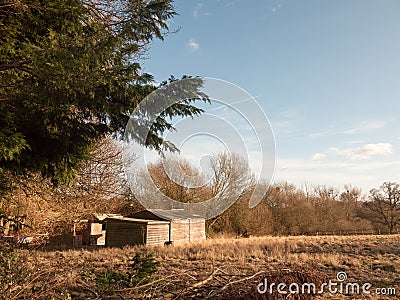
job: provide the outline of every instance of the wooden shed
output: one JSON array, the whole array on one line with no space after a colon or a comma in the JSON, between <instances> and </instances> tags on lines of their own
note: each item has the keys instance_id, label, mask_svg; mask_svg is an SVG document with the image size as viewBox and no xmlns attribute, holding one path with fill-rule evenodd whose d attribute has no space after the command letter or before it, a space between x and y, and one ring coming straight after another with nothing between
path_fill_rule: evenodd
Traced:
<instances>
[{"instance_id":1,"label":"wooden shed","mask_svg":"<svg viewBox=\"0 0 400 300\"><path fill-rule=\"evenodd\" d=\"M169 225L168 237L166 241L172 242L175 244L199 241L205 239L205 219L199 215L193 214L185 210L181 209L164 210L158 209L148 209L131 215L132 218L137 218L149 220L167 221Z\"/></svg>"},{"instance_id":2,"label":"wooden shed","mask_svg":"<svg viewBox=\"0 0 400 300\"><path fill-rule=\"evenodd\" d=\"M105 245L105 233L106 235L105 226L105 220L110 217L118 218L122 218L124 216L117 214L92 214L89 218L84 220L78 219L74 221L73 228L73 245L76 246L91 245L95 245L100 246Z\"/></svg>"},{"instance_id":3,"label":"wooden shed","mask_svg":"<svg viewBox=\"0 0 400 300\"><path fill-rule=\"evenodd\" d=\"M169 238L169 222L160 220L150 220L126 217L120 218L111 217L106 219L106 227L105 246L139 245L143 244L150 245L163 245Z\"/></svg>"}]
</instances>

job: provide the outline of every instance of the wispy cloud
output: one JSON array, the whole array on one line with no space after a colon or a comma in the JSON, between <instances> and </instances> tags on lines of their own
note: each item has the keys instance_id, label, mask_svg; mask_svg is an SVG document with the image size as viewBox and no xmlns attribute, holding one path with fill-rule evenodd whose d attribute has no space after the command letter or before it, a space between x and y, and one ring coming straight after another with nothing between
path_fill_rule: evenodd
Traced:
<instances>
[{"instance_id":1,"label":"wispy cloud","mask_svg":"<svg viewBox=\"0 0 400 300\"><path fill-rule=\"evenodd\" d=\"M278 119L272 119L271 122L272 127L274 131L278 133L282 133L286 135L295 133L299 131L298 126L299 125L294 125L299 122L298 119L298 113L296 110L290 109L286 109L288 110L284 110L279 113L280 118Z\"/></svg>"},{"instance_id":2,"label":"wispy cloud","mask_svg":"<svg viewBox=\"0 0 400 300\"><path fill-rule=\"evenodd\" d=\"M218 0L216 1L224 5L224 7L228 7L232 6L237 3L241 1L242 0Z\"/></svg>"},{"instance_id":3,"label":"wispy cloud","mask_svg":"<svg viewBox=\"0 0 400 300\"><path fill-rule=\"evenodd\" d=\"M194 52L198 50L199 50L200 46L201 45L197 42L196 42L194 38L191 38L188 42L187 44L190 50Z\"/></svg>"},{"instance_id":4,"label":"wispy cloud","mask_svg":"<svg viewBox=\"0 0 400 300\"><path fill-rule=\"evenodd\" d=\"M299 130L292 124L294 123L290 120L281 120L275 121L277 120L272 120L271 123L272 129L273 127L274 132L277 132L285 134L291 134L296 132Z\"/></svg>"},{"instance_id":5,"label":"wispy cloud","mask_svg":"<svg viewBox=\"0 0 400 300\"><path fill-rule=\"evenodd\" d=\"M297 117L298 114L296 110L290 109L289 109L282 111L280 114L285 118L292 119L296 117Z\"/></svg>"},{"instance_id":6,"label":"wispy cloud","mask_svg":"<svg viewBox=\"0 0 400 300\"><path fill-rule=\"evenodd\" d=\"M354 127L344 131L343 133L348 134L353 134L361 132L363 132L376 129L384 128L388 122L389 121L383 120L374 120L370 121L364 121Z\"/></svg>"},{"instance_id":7,"label":"wispy cloud","mask_svg":"<svg viewBox=\"0 0 400 300\"><path fill-rule=\"evenodd\" d=\"M282 8L282 2L280 2L278 3L272 7L272 10L271 8L272 13L275 13Z\"/></svg>"},{"instance_id":8,"label":"wispy cloud","mask_svg":"<svg viewBox=\"0 0 400 300\"><path fill-rule=\"evenodd\" d=\"M256 99L260 97L261 96L254 96L256 97L251 97L243 99L229 103L224 104L210 109L207 111L214 111L222 109L232 109L232 105L234 108L236 104L239 104L251 101L254 101Z\"/></svg>"},{"instance_id":9,"label":"wispy cloud","mask_svg":"<svg viewBox=\"0 0 400 300\"><path fill-rule=\"evenodd\" d=\"M201 3L197 3L193 11L193 16L195 17L199 17L200 15L200 11L201 9L204 5L204 3L200 2Z\"/></svg>"},{"instance_id":10,"label":"wispy cloud","mask_svg":"<svg viewBox=\"0 0 400 300\"><path fill-rule=\"evenodd\" d=\"M309 134L310 139L311 138L318 138L330 136L335 135L351 135L355 134L383 128L390 122L386 120L370 120L368 121L364 121L354 125L349 128L344 129L328 130Z\"/></svg>"},{"instance_id":11,"label":"wispy cloud","mask_svg":"<svg viewBox=\"0 0 400 300\"><path fill-rule=\"evenodd\" d=\"M374 156L381 155L388 155L393 153L393 146L388 143L377 143L375 144L366 144L360 147L353 148L349 148L341 149L335 147L328 149L333 153L344 156L351 160L362 160L369 159Z\"/></svg>"},{"instance_id":12,"label":"wispy cloud","mask_svg":"<svg viewBox=\"0 0 400 300\"><path fill-rule=\"evenodd\" d=\"M239 0L235 0L233 1L226 1L225 6L225 7L229 7L233 5L238 2L239 2Z\"/></svg>"}]
</instances>

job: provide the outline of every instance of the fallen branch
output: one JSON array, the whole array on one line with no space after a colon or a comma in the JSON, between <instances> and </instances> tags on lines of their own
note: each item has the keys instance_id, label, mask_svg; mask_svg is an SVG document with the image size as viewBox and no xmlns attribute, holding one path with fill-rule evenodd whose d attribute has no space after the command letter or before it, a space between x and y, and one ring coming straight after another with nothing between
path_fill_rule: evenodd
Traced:
<instances>
[{"instance_id":1,"label":"fallen branch","mask_svg":"<svg viewBox=\"0 0 400 300\"><path fill-rule=\"evenodd\" d=\"M24 284L18 292L14 296L10 298L12 300L17 299L19 295L23 293L23 292L29 288L31 288L33 283L39 278L43 276L43 275L47 273L51 273L51 270L47 270L45 271L39 272L35 277L26 284Z\"/></svg>"},{"instance_id":2,"label":"fallen branch","mask_svg":"<svg viewBox=\"0 0 400 300\"><path fill-rule=\"evenodd\" d=\"M91 286L82 280L79 280L76 282L84 286L84 288L91 292L93 294L98 298L99 298L99 294L94 290L91 287Z\"/></svg>"},{"instance_id":3,"label":"fallen branch","mask_svg":"<svg viewBox=\"0 0 400 300\"><path fill-rule=\"evenodd\" d=\"M220 269L218 268L214 270L213 271L206 279L205 279L193 285L186 290L190 290L201 286L212 280L213 278Z\"/></svg>"},{"instance_id":4,"label":"fallen branch","mask_svg":"<svg viewBox=\"0 0 400 300\"><path fill-rule=\"evenodd\" d=\"M262 274L268 272L266 271L260 271L250 276L245 277L234 281L229 282L219 289L213 292L208 296L204 299L207 299L212 298L215 294L220 293L226 289L230 286L238 283L252 279Z\"/></svg>"},{"instance_id":5,"label":"fallen branch","mask_svg":"<svg viewBox=\"0 0 400 300\"><path fill-rule=\"evenodd\" d=\"M207 283L212 280L217 273L218 271L222 271L218 268L214 269L213 270L209 276L205 279L201 281L196 283L189 287L183 290L182 292L177 295L175 299L177 299L182 296L184 295L190 291L203 285Z\"/></svg>"}]
</instances>

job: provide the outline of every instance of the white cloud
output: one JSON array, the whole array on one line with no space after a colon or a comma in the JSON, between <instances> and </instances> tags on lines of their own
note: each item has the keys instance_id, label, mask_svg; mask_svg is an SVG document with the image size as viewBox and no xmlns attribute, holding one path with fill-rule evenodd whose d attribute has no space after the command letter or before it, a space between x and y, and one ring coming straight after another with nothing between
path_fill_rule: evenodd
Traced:
<instances>
[{"instance_id":1,"label":"white cloud","mask_svg":"<svg viewBox=\"0 0 400 300\"><path fill-rule=\"evenodd\" d=\"M327 157L327 155L323 153L316 153L312 156L312 160L321 160Z\"/></svg>"},{"instance_id":2,"label":"white cloud","mask_svg":"<svg viewBox=\"0 0 400 300\"><path fill-rule=\"evenodd\" d=\"M193 50L193 52L198 50L200 48L200 44L196 42L194 38L192 38L188 41L188 45L191 50L192 52Z\"/></svg>"},{"instance_id":3,"label":"white cloud","mask_svg":"<svg viewBox=\"0 0 400 300\"><path fill-rule=\"evenodd\" d=\"M352 148L341 149L336 147L330 148L330 151L336 154L344 156L351 160L362 160L369 159L374 156L379 155L388 155L393 153L393 146L388 143L377 143L375 144L366 144L360 147Z\"/></svg>"},{"instance_id":4,"label":"white cloud","mask_svg":"<svg viewBox=\"0 0 400 300\"><path fill-rule=\"evenodd\" d=\"M286 181L294 183L298 186L305 184L311 185L330 185L342 188L344 184L350 184L362 188L365 193L374 187L378 187L382 182L394 180L394 178L398 178L398 172L400 164L400 160L386 161L386 162L370 160L364 161L331 161L327 160L319 161L311 161L307 159L284 159L278 157L276 161L276 170L274 178L274 182Z\"/></svg>"},{"instance_id":5,"label":"white cloud","mask_svg":"<svg viewBox=\"0 0 400 300\"><path fill-rule=\"evenodd\" d=\"M354 153L350 156L350 159L354 160L361 159L368 159L372 156L379 155L385 155L392 154L393 152L393 147L391 144L385 143L380 143L376 144L367 144L361 147L355 149Z\"/></svg>"}]
</instances>

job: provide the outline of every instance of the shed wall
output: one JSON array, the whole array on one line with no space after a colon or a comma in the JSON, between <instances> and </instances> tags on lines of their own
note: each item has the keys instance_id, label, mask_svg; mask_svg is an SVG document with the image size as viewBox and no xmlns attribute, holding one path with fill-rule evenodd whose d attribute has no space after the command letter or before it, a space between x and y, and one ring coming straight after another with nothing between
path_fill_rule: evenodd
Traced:
<instances>
[{"instance_id":1,"label":"shed wall","mask_svg":"<svg viewBox=\"0 0 400 300\"><path fill-rule=\"evenodd\" d=\"M132 217L137 218L153 220L162 220L169 221L171 226L170 239L167 237L166 241L170 240L177 244L182 243L189 242L193 242L202 240L206 238L205 231L205 219L200 217L190 216L189 212L177 210L167 211L159 210L154 213L148 210L145 210L134 214ZM164 239L164 233L158 233L163 235L163 238L159 238L155 243L161 243L160 239ZM148 241L149 244L154 242L153 241ZM183 217L179 217L180 214Z\"/></svg>"},{"instance_id":2,"label":"shed wall","mask_svg":"<svg viewBox=\"0 0 400 300\"><path fill-rule=\"evenodd\" d=\"M190 222L190 242L193 242L202 240L206 238L205 231L205 219L199 219L191 219Z\"/></svg>"},{"instance_id":3,"label":"shed wall","mask_svg":"<svg viewBox=\"0 0 400 300\"><path fill-rule=\"evenodd\" d=\"M205 219L191 219L171 220L171 240L175 243L179 243L192 242L199 241L205 239Z\"/></svg>"},{"instance_id":4,"label":"shed wall","mask_svg":"<svg viewBox=\"0 0 400 300\"><path fill-rule=\"evenodd\" d=\"M182 243L189 242L189 238L190 234L189 229L190 229L189 224L189 219L179 219L177 220L171 220L171 241L173 241L175 245L176 244Z\"/></svg>"},{"instance_id":5,"label":"shed wall","mask_svg":"<svg viewBox=\"0 0 400 300\"><path fill-rule=\"evenodd\" d=\"M146 240L147 224L145 223L134 222L130 222L119 220L112 220L107 220L106 239L106 246L117 246L132 245L145 244Z\"/></svg>"},{"instance_id":6,"label":"shed wall","mask_svg":"<svg viewBox=\"0 0 400 300\"><path fill-rule=\"evenodd\" d=\"M153 224L149 223L147 226L147 245L162 245L167 241L169 241L169 224Z\"/></svg>"}]
</instances>

